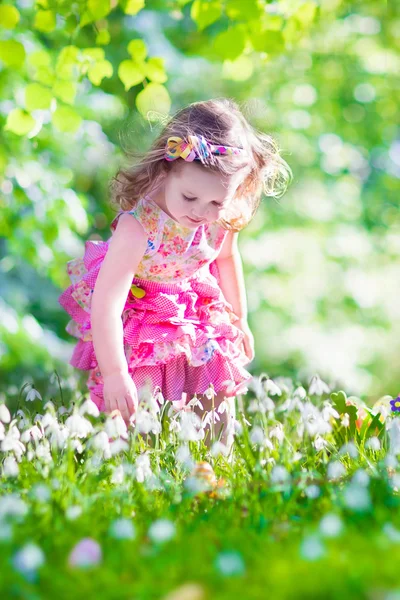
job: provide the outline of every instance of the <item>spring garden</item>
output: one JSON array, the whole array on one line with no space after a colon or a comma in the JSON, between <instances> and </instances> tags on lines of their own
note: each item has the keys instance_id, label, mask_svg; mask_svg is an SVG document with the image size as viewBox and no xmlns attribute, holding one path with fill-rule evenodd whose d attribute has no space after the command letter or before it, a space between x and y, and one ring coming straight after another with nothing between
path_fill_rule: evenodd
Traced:
<instances>
[{"instance_id":1,"label":"spring garden","mask_svg":"<svg viewBox=\"0 0 400 600\"><path fill-rule=\"evenodd\" d=\"M3 598L110 598L178 600L322 598L398 600L400 593L397 561L400 551L400 436L398 367L400 308L397 289L400 273L400 217L398 207L400 148L397 114L400 18L394 3L323 1L209 0L19 0L0 4L0 591ZM227 95L239 102L254 126L274 134L293 173L293 181L281 198L264 197L256 217L239 236L249 304L249 323L255 337L255 358L249 368L253 377L247 394L236 397L235 441L230 453L214 434L210 448L204 444L205 423L217 424L225 405L199 419L190 405L181 410L144 388L134 425L127 427L119 414L101 414L86 394L85 375L67 365L73 347L56 297L67 284L66 261L81 254L86 239L108 239L112 216L107 187L126 150L148 142L169 113L188 102Z\"/></svg>"}]
</instances>

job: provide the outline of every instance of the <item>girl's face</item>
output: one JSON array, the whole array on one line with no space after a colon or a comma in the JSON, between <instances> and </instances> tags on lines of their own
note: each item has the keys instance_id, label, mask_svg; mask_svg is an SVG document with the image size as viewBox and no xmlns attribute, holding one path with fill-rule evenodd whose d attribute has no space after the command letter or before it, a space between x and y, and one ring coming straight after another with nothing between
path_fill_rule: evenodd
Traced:
<instances>
[{"instance_id":1,"label":"girl's face","mask_svg":"<svg viewBox=\"0 0 400 600\"><path fill-rule=\"evenodd\" d=\"M202 224L214 222L220 218L230 203L243 176L243 171L229 178L224 178L220 174L212 172L198 163L191 163L185 162L170 171L160 186L153 198L173 219L188 228L195 228Z\"/></svg>"}]
</instances>

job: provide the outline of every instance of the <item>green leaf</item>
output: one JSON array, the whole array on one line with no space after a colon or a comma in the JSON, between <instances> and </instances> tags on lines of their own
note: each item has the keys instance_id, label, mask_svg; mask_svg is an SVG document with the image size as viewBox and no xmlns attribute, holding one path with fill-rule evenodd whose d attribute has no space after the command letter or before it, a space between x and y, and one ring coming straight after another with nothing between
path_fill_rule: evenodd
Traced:
<instances>
[{"instance_id":1,"label":"green leaf","mask_svg":"<svg viewBox=\"0 0 400 600\"><path fill-rule=\"evenodd\" d=\"M252 60L246 56L242 55L234 61L225 60L223 64L223 75L224 79L229 79L235 81L244 81L250 78L254 70L254 66Z\"/></svg>"},{"instance_id":2,"label":"green leaf","mask_svg":"<svg viewBox=\"0 0 400 600\"><path fill-rule=\"evenodd\" d=\"M108 15L111 10L110 0L88 0L87 5L87 9L91 14L94 18L94 20L98 20L103 18Z\"/></svg>"},{"instance_id":3,"label":"green leaf","mask_svg":"<svg viewBox=\"0 0 400 600\"><path fill-rule=\"evenodd\" d=\"M45 66L42 66L37 68L36 72L33 78L40 83L50 87L52 86L55 78L53 71L49 68Z\"/></svg>"},{"instance_id":4,"label":"green leaf","mask_svg":"<svg viewBox=\"0 0 400 600\"><path fill-rule=\"evenodd\" d=\"M132 15L136 15L139 11L143 9L145 5L145 0L120 0L120 4L125 14Z\"/></svg>"},{"instance_id":5,"label":"green leaf","mask_svg":"<svg viewBox=\"0 0 400 600\"><path fill-rule=\"evenodd\" d=\"M25 102L27 110L30 111L38 109L47 109L50 107L53 96L52 91L38 83L33 83L28 85L25 89Z\"/></svg>"},{"instance_id":6,"label":"green leaf","mask_svg":"<svg viewBox=\"0 0 400 600\"><path fill-rule=\"evenodd\" d=\"M49 66L51 63L51 58L49 53L45 50L40 50L33 52L28 55L27 58L28 63L35 67L45 66Z\"/></svg>"},{"instance_id":7,"label":"green leaf","mask_svg":"<svg viewBox=\"0 0 400 600\"><path fill-rule=\"evenodd\" d=\"M264 15L263 6L259 4L258 0L227 0L226 3L225 10L228 17L232 20L244 20L259 19Z\"/></svg>"},{"instance_id":8,"label":"green leaf","mask_svg":"<svg viewBox=\"0 0 400 600\"><path fill-rule=\"evenodd\" d=\"M166 82L168 78L165 72L164 67L164 59L160 57L151 57L144 66L146 77L152 81L158 83L162 83Z\"/></svg>"},{"instance_id":9,"label":"green leaf","mask_svg":"<svg viewBox=\"0 0 400 600\"><path fill-rule=\"evenodd\" d=\"M152 111L156 113L168 114L171 107L171 99L167 90L163 85L156 83L149 83L136 97L135 101L137 108L142 115L149 120L153 120Z\"/></svg>"},{"instance_id":10,"label":"green leaf","mask_svg":"<svg viewBox=\"0 0 400 600\"><path fill-rule=\"evenodd\" d=\"M110 34L108 30L107 29L104 29L100 30L96 37L96 44L101 45L105 45L109 44L111 37L110 39Z\"/></svg>"},{"instance_id":11,"label":"green leaf","mask_svg":"<svg viewBox=\"0 0 400 600\"><path fill-rule=\"evenodd\" d=\"M70 132L72 133L78 130L81 124L82 120L81 116L76 113L72 108L68 107L60 106L55 111L52 116L52 121L54 125L59 131L64 132Z\"/></svg>"},{"instance_id":12,"label":"green leaf","mask_svg":"<svg viewBox=\"0 0 400 600\"><path fill-rule=\"evenodd\" d=\"M19 108L15 108L8 115L4 129L11 131L16 134L21 136L25 135L31 131L35 125L35 121L33 117L25 111Z\"/></svg>"},{"instance_id":13,"label":"green leaf","mask_svg":"<svg viewBox=\"0 0 400 600\"><path fill-rule=\"evenodd\" d=\"M12 29L16 26L20 19L20 14L18 10L14 7L10 5L0 5L0 25L7 29Z\"/></svg>"},{"instance_id":14,"label":"green leaf","mask_svg":"<svg viewBox=\"0 0 400 600\"><path fill-rule=\"evenodd\" d=\"M284 50L285 46L284 40L281 31L264 30L258 34L251 35L250 40L253 47L255 51L261 52L265 52L269 54L274 54L282 52Z\"/></svg>"},{"instance_id":15,"label":"green leaf","mask_svg":"<svg viewBox=\"0 0 400 600\"><path fill-rule=\"evenodd\" d=\"M125 87L125 91L127 91L132 87L142 82L145 77L145 74L138 64L131 60L126 60L121 62L118 68L118 75Z\"/></svg>"},{"instance_id":16,"label":"green leaf","mask_svg":"<svg viewBox=\"0 0 400 600\"><path fill-rule=\"evenodd\" d=\"M113 73L113 68L111 63L107 60L102 60L89 67L88 72L88 77L91 82L95 85L100 86L101 82L104 77L111 77Z\"/></svg>"},{"instance_id":17,"label":"green leaf","mask_svg":"<svg viewBox=\"0 0 400 600\"><path fill-rule=\"evenodd\" d=\"M74 102L77 90L77 86L75 82L70 81L56 80L53 85L53 91L54 95L61 99L64 103L69 104L73 104Z\"/></svg>"},{"instance_id":18,"label":"green leaf","mask_svg":"<svg viewBox=\"0 0 400 600\"><path fill-rule=\"evenodd\" d=\"M145 60L148 52L147 47L144 41L140 39L134 39L129 42L127 49L132 58L140 62L141 61Z\"/></svg>"},{"instance_id":19,"label":"green leaf","mask_svg":"<svg viewBox=\"0 0 400 600\"><path fill-rule=\"evenodd\" d=\"M103 48L91 47L93 48L86 48L81 51L81 54L82 58L87 58L92 60L93 61L99 61L104 59L105 57L105 52Z\"/></svg>"},{"instance_id":20,"label":"green leaf","mask_svg":"<svg viewBox=\"0 0 400 600\"><path fill-rule=\"evenodd\" d=\"M203 30L204 29L216 21L220 18L222 14L222 10L221 1L215 0L208 1L206 0L195 0L191 7L190 15L197 25L199 30Z\"/></svg>"},{"instance_id":21,"label":"green leaf","mask_svg":"<svg viewBox=\"0 0 400 600\"><path fill-rule=\"evenodd\" d=\"M230 29L219 34L214 40L213 46L216 53L223 59L235 60L237 58L242 54L246 44L246 37L245 28L241 25L233 27Z\"/></svg>"},{"instance_id":22,"label":"green leaf","mask_svg":"<svg viewBox=\"0 0 400 600\"><path fill-rule=\"evenodd\" d=\"M19 42L12 40L6 40L4 41L0 41L0 58L4 63L6 65L10 67L19 68L23 64L25 57L25 50L23 45Z\"/></svg>"},{"instance_id":23,"label":"green leaf","mask_svg":"<svg viewBox=\"0 0 400 600\"><path fill-rule=\"evenodd\" d=\"M301 24L306 29L313 21L316 14L317 6L312 2L307 2L302 4L293 15Z\"/></svg>"},{"instance_id":24,"label":"green leaf","mask_svg":"<svg viewBox=\"0 0 400 600\"><path fill-rule=\"evenodd\" d=\"M56 26L56 16L54 12L50 10L40 10L36 13L33 27L36 29L43 32L50 32L54 30Z\"/></svg>"},{"instance_id":25,"label":"green leaf","mask_svg":"<svg viewBox=\"0 0 400 600\"><path fill-rule=\"evenodd\" d=\"M79 54L79 50L76 46L70 45L64 47L60 52L56 64L56 71L58 79L66 79L66 80L74 78L76 72L77 75L79 65L78 58Z\"/></svg>"}]
</instances>

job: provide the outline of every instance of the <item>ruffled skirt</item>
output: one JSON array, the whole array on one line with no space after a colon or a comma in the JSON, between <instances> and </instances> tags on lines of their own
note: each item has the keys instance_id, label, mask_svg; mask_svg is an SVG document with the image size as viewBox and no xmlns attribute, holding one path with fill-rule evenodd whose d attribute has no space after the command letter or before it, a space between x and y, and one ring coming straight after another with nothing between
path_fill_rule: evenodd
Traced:
<instances>
[{"instance_id":1,"label":"ruffled skirt","mask_svg":"<svg viewBox=\"0 0 400 600\"><path fill-rule=\"evenodd\" d=\"M158 385L165 400L182 402L183 394L187 395L188 400L195 394L204 394L212 382L216 393L223 392L226 397L248 392L246 384L253 377L244 367L249 361L243 350L242 342L244 335L233 323L238 318L233 311L232 305L226 301L218 284L219 278L217 263L213 261L201 269L192 277L179 282L163 283L134 277L122 314L124 337L124 349L129 371L138 390L149 384L154 388ZM89 371L87 386L100 410L105 410L103 395L103 382L96 358L92 340L90 316L91 297L100 268L108 248L108 242L90 240L86 242L84 257L67 262L67 271L72 284L59 296L58 301L71 318L65 329L78 340L69 363L79 369Z\"/></svg>"}]
</instances>

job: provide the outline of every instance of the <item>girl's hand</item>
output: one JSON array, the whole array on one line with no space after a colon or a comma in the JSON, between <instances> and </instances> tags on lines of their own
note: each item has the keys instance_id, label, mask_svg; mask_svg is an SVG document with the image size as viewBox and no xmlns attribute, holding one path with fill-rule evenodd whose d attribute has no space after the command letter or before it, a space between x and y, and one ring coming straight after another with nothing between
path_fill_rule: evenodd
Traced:
<instances>
[{"instance_id":1,"label":"girl's hand","mask_svg":"<svg viewBox=\"0 0 400 600\"><path fill-rule=\"evenodd\" d=\"M128 371L112 373L103 378L104 383L103 392L106 412L110 413L115 410L119 410L127 426L129 426L129 418L136 412L138 404L138 399L137 388Z\"/></svg>"},{"instance_id":2,"label":"girl's hand","mask_svg":"<svg viewBox=\"0 0 400 600\"><path fill-rule=\"evenodd\" d=\"M244 319L239 319L232 324L239 328L244 334L243 349L250 362L254 359L255 352L254 349L254 338L248 324L247 319L243 318Z\"/></svg>"}]
</instances>

